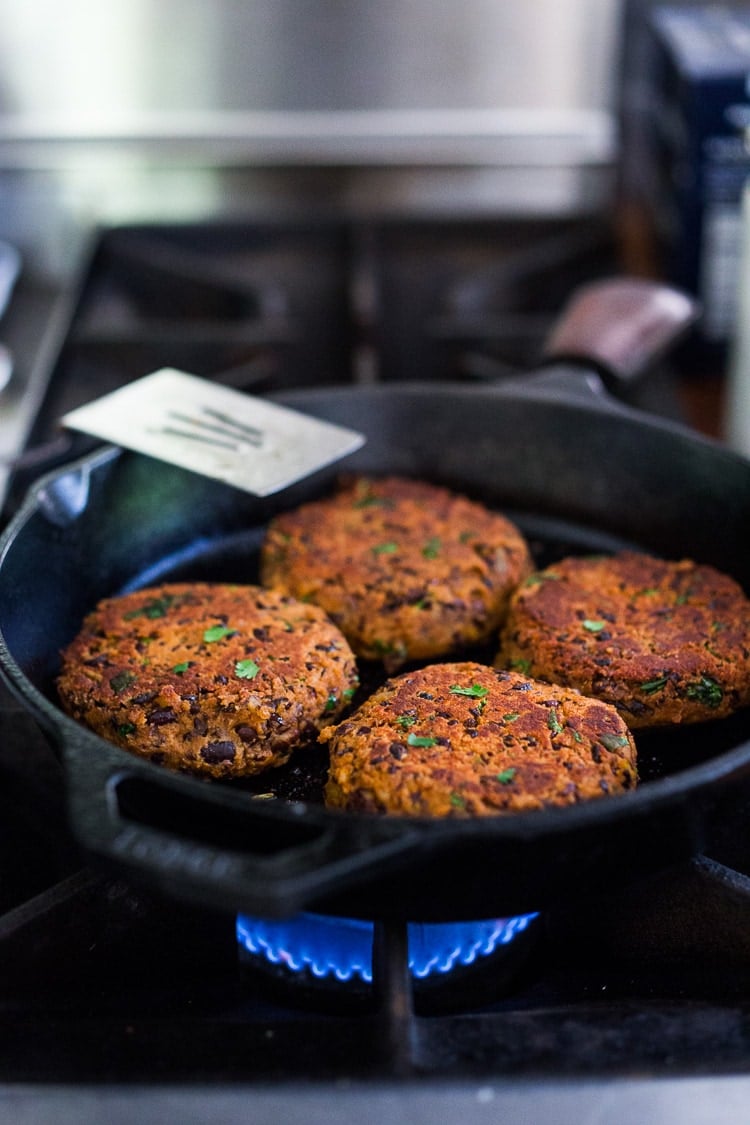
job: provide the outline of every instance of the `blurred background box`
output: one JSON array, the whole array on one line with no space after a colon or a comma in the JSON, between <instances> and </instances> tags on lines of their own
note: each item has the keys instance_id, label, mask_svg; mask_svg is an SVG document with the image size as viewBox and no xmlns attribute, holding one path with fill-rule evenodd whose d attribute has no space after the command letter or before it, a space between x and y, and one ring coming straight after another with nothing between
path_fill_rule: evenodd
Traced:
<instances>
[{"instance_id":1,"label":"blurred background box","mask_svg":"<svg viewBox=\"0 0 750 1125\"><path fill-rule=\"evenodd\" d=\"M624 69L621 112L621 184L624 201L632 206L651 241L655 268L670 281L696 295L702 304L701 334L703 343L717 355L726 350L734 327L741 238L741 199L750 164L744 136L750 122L750 10L747 5L635 5L630 12L629 53Z\"/></svg>"}]
</instances>

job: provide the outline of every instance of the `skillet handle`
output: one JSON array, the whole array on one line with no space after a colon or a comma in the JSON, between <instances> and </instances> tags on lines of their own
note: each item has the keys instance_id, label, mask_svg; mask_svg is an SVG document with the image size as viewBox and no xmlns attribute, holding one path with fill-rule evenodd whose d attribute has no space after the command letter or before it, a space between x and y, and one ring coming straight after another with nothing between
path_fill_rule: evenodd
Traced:
<instances>
[{"instance_id":1,"label":"skillet handle","mask_svg":"<svg viewBox=\"0 0 750 1125\"><path fill-rule=\"evenodd\" d=\"M571 361L597 367L605 380L628 385L652 366L685 335L698 318L700 311L699 304L686 294L671 287L645 279L620 277L594 282L578 289L564 308L543 349L544 362Z\"/></svg>"},{"instance_id":2,"label":"skillet handle","mask_svg":"<svg viewBox=\"0 0 750 1125\"><path fill-rule=\"evenodd\" d=\"M200 783L137 761L123 765L123 753L84 734L67 739L62 746L68 785L68 808L72 831L89 859L165 894L213 908L271 918L289 917L351 886L366 883L369 875L381 877L391 862L398 864L405 852L419 847L418 834L378 818L365 821L334 816L319 807L254 799L227 786Z\"/></svg>"}]
</instances>

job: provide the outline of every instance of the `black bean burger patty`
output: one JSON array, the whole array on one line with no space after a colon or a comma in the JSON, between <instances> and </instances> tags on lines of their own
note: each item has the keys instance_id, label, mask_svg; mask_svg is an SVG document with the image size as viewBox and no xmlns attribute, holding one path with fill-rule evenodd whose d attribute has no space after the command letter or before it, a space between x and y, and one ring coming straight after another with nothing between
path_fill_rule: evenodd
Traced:
<instances>
[{"instance_id":1,"label":"black bean burger patty","mask_svg":"<svg viewBox=\"0 0 750 1125\"><path fill-rule=\"evenodd\" d=\"M509 519L467 498L431 484L395 477L380 479L359 478L345 482L337 493L280 515L271 522L262 550L261 581L321 606L345 634L357 656L382 662L387 671L394 671L408 661L428 660L493 638L505 616L510 593L532 569L531 555L522 534Z\"/></svg>"},{"instance_id":2,"label":"black bean burger patty","mask_svg":"<svg viewBox=\"0 0 750 1125\"><path fill-rule=\"evenodd\" d=\"M750 603L735 580L711 567L690 560L668 561L628 550L610 557L567 558L529 577L514 595L502 635L498 664L544 680L576 687L585 694L614 704L632 729L722 718L750 702Z\"/></svg>"},{"instance_id":3,"label":"black bean burger patty","mask_svg":"<svg viewBox=\"0 0 750 1125\"><path fill-rule=\"evenodd\" d=\"M284 763L301 741L313 739L324 724L334 720L348 703L358 682L354 657L344 637L319 608L257 586L199 583L164 585L101 601L85 620L79 634L62 654L62 669L56 685L65 711L105 738L154 762L182 771L222 778L250 775Z\"/></svg>"},{"instance_id":4,"label":"black bean burger patty","mask_svg":"<svg viewBox=\"0 0 750 1125\"><path fill-rule=\"evenodd\" d=\"M330 749L330 769L325 795L328 806L364 812L443 817L472 817L568 805L630 789L637 783L636 750L632 735L615 709L571 690L532 681L518 674L472 662L433 664L390 679L337 726L324 729L319 737Z\"/></svg>"}]
</instances>

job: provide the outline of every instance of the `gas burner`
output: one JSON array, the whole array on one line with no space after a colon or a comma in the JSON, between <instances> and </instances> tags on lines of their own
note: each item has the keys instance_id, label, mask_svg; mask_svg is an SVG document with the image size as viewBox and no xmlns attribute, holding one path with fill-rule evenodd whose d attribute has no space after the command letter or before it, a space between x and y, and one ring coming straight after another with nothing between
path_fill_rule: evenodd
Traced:
<instances>
[{"instance_id":1,"label":"gas burner","mask_svg":"<svg viewBox=\"0 0 750 1125\"><path fill-rule=\"evenodd\" d=\"M373 1002L377 986L374 970L378 926L369 921L305 913L288 920L267 920L239 914L236 928L240 962L247 978L265 977L277 994L285 993L288 1000L325 1008L362 1008ZM469 1002L491 1002L506 992L517 977L531 946L538 914L527 914L514 917L466 922L440 923L407 923L406 930L408 971L417 1011L447 1011L465 1006Z\"/></svg>"}]
</instances>

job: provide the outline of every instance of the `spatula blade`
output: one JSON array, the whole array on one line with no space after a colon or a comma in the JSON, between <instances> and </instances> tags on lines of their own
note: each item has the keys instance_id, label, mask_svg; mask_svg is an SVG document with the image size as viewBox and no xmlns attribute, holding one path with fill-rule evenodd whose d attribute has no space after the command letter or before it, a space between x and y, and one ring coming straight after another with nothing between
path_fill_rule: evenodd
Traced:
<instances>
[{"instance_id":1,"label":"spatula blade","mask_svg":"<svg viewBox=\"0 0 750 1125\"><path fill-rule=\"evenodd\" d=\"M175 369L165 368L130 383L63 416L62 425L226 483L258 496L269 496L359 449L366 441L363 434Z\"/></svg>"}]
</instances>

